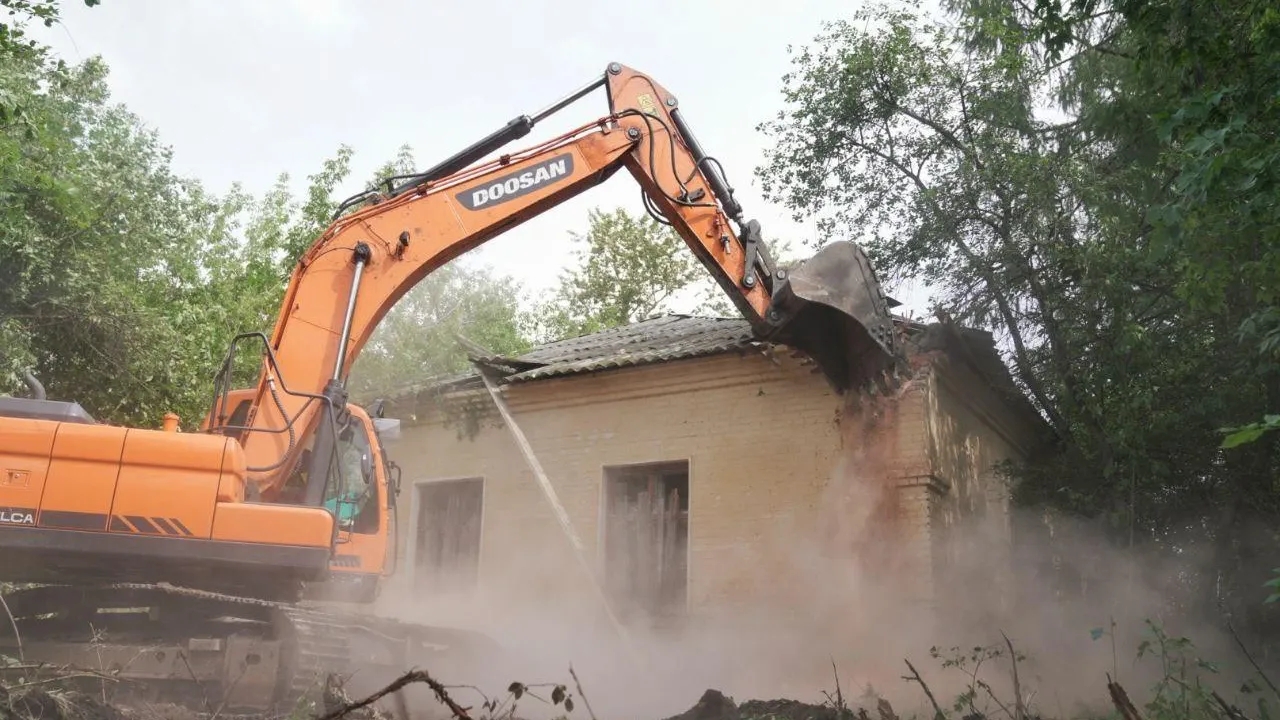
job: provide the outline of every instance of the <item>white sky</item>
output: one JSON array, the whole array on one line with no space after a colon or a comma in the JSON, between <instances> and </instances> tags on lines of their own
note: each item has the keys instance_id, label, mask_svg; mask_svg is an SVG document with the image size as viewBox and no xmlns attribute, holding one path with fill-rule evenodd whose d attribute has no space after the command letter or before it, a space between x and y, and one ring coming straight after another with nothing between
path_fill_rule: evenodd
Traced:
<instances>
[{"instance_id":1,"label":"white sky","mask_svg":"<svg viewBox=\"0 0 1280 720\"><path fill-rule=\"evenodd\" d=\"M288 171L298 191L342 143L354 148L353 173L343 192L362 190L375 167L392 158L400 145L409 143L422 169L488 134L521 113L533 113L600 74L611 60L647 72L676 95L700 142L723 163L747 215L761 221L767 238L788 237L796 249L815 232L811 224L795 223L783 208L765 203L753 176L767 141L754 127L781 108L781 76L790 68L785 46L807 44L825 21L849 15L854 6L840 0L791 0L782 4L757 0L648 0L636 3L511 0L466 3L317 0L108 0L91 9L78 0L65 0L63 26L30 30L72 63L99 54L108 62L114 99L128 105L173 148L176 169L223 193L236 180L258 195ZM588 208L621 206L642 213L638 185L624 172L609 182L495 239L466 257L517 277L531 294L551 287L570 256L570 231L585 231ZM606 113L603 91L595 92L538 127L513 150ZM888 290L918 315L925 311L923 293L892 287Z\"/></svg>"}]
</instances>

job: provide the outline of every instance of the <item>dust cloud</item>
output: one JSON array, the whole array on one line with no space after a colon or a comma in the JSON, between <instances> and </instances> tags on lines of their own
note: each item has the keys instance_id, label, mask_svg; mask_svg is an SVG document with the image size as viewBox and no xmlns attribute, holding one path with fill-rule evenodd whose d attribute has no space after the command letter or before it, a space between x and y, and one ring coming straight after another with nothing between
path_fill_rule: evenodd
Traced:
<instances>
[{"instance_id":1,"label":"dust cloud","mask_svg":"<svg viewBox=\"0 0 1280 720\"><path fill-rule=\"evenodd\" d=\"M899 405L922 388L914 380L892 395L851 402L840 419L843 451L811 513L764 529L741 548L719 554L736 570L703 612L694 609L676 625L651 628L632 620L623 638L611 624L562 536L539 531L520 536L521 555L484 570L486 578L501 578L477 596L428 597L404 587L389 586L379 611L414 623L471 628L489 635L505 648L501 660L465 670L428 668L453 689L457 701L477 707L484 701L475 688L502 698L509 683L565 683L580 709L569 716L587 716L568 668L574 667L593 711L600 717L665 718L687 711L709 687L738 700L784 698L819 704L839 687L850 704L867 706L870 693L889 700L900 714L933 713L918 683L907 681L909 659L945 708L972 683L971 667L944 668L953 646L968 656L979 646L1000 648L1006 656L984 659L979 676L1006 706L1013 701L1012 679L1004 634L1024 658L1017 665L1024 699L1052 717L1107 705L1106 673L1145 691L1158 677L1158 660L1135 666L1134 651L1144 636L1144 618L1160 618L1188 561L1174 567L1113 549L1087 525L1052 520L1052 543L1013 541L1012 528L1020 523L1046 528L1046 519L1023 511L953 515L942 528L939 515L908 502L897 467ZM1091 582L1085 601L1073 600L1041 570L1074 566L1081 583ZM1229 647L1221 632L1208 624L1168 628L1222 651ZM528 697L519 703L520 717L554 717L563 711ZM415 712L430 712L435 702L426 691L410 696ZM987 692L979 689L978 708L993 706ZM532 688L545 699L551 690Z\"/></svg>"}]
</instances>

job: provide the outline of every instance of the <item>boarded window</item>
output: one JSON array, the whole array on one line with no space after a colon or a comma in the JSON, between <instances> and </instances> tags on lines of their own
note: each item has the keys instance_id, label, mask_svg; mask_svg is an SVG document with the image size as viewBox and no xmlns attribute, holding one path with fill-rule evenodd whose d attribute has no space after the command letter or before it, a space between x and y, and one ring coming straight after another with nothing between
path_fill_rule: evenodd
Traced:
<instances>
[{"instance_id":1,"label":"boarded window","mask_svg":"<svg viewBox=\"0 0 1280 720\"><path fill-rule=\"evenodd\" d=\"M414 575L417 587L430 592L453 592L469 590L474 586L478 573L483 493L483 479L475 478L430 482L417 485L417 509L415 527Z\"/></svg>"},{"instance_id":2,"label":"boarded window","mask_svg":"<svg viewBox=\"0 0 1280 720\"><path fill-rule=\"evenodd\" d=\"M686 606L689 491L688 462L676 462L609 467L605 469L605 546L606 578L611 596L624 614L633 617L638 613L654 620L682 613Z\"/></svg>"}]
</instances>

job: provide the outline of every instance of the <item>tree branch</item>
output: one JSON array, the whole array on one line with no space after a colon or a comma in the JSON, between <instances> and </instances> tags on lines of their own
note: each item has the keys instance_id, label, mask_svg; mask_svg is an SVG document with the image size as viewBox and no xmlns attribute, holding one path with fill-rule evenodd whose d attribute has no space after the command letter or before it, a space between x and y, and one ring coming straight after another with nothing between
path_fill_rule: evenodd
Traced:
<instances>
[{"instance_id":1,"label":"tree branch","mask_svg":"<svg viewBox=\"0 0 1280 720\"><path fill-rule=\"evenodd\" d=\"M873 146L855 142L855 146L884 160L894 167L916 186L921 196L934 210L937 217L948 225L954 243L961 253L986 284L990 295L995 303L1015 347L1015 364L1024 383L1048 415L1056 433L1064 439L1068 437L1067 424L1030 366L1028 350L1011 305L1000 289L1000 285L991 270L985 265L964 240L951 217L931 196L932 189L915 173L895 158L890 157Z\"/></svg>"},{"instance_id":2,"label":"tree branch","mask_svg":"<svg viewBox=\"0 0 1280 720\"><path fill-rule=\"evenodd\" d=\"M898 104L896 100L890 99L886 102L897 111L934 131L956 149L970 159L979 170L986 169L984 164L973 149L960 141L953 132L934 121L908 108Z\"/></svg>"},{"instance_id":3,"label":"tree branch","mask_svg":"<svg viewBox=\"0 0 1280 720\"><path fill-rule=\"evenodd\" d=\"M454 717L460 720L471 720L467 710L458 705L449 695L443 685L437 681L424 671L414 671L406 673L379 691L357 702L345 705L322 716L317 720L336 720L343 717L356 710L369 706L385 696L398 691L413 683L425 683L431 688L439 701L448 707Z\"/></svg>"}]
</instances>

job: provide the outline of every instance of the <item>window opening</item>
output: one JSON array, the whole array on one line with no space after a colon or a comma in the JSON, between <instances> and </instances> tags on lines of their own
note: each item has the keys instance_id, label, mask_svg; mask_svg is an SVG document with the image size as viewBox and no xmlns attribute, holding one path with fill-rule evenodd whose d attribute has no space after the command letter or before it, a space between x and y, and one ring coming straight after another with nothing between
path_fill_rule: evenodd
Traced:
<instances>
[{"instance_id":1,"label":"window opening","mask_svg":"<svg viewBox=\"0 0 1280 720\"><path fill-rule=\"evenodd\" d=\"M483 497L483 480L478 478L427 482L417 485L417 514L415 525L415 579L432 592L444 592L466 590L475 586L478 575Z\"/></svg>"},{"instance_id":2,"label":"window opening","mask_svg":"<svg viewBox=\"0 0 1280 720\"><path fill-rule=\"evenodd\" d=\"M654 620L681 614L686 607L688 578L687 567L689 493L688 462L676 462L610 467L605 469L606 495L605 539L606 580L611 594L625 615L642 615Z\"/></svg>"}]
</instances>

